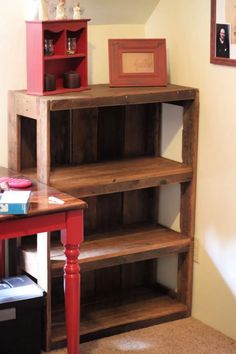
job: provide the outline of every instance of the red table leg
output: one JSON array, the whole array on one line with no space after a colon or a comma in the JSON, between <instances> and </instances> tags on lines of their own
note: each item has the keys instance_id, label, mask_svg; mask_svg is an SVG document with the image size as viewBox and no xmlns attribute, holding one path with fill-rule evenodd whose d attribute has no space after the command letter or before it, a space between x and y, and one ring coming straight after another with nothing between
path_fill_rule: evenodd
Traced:
<instances>
[{"instance_id":1,"label":"red table leg","mask_svg":"<svg viewBox=\"0 0 236 354\"><path fill-rule=\"evenodd\" d=\"M64 280L65 302L66 315L67 333L67 346L68 354L79 354L79 346L80 324L80 269L78 261L79 250L79 246L83 239L83 213L80 209L79 211L72 211L67 213L66 230L63 230L61 239L65 249L66 260L64 270Z\"/></svg>"},{"instance_id":2,"label":"red table leg","mask_svg":"<svg viewBox=\"0 0 236 354\"><path fill-rule=\"evenodd\" d=\"M5 273L5 242L6 241L2 240L0 242L0 278L4 277Z\"/></svg>"}]
</instances>

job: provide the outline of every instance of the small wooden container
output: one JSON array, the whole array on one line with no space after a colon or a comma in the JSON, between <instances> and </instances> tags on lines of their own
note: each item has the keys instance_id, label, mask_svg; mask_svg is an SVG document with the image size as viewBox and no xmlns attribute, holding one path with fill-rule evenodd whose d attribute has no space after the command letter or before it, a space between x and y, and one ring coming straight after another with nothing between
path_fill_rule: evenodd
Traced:
<instances>
[{"instance_id":1,"label":"small wooden container","mask_svg":"<svg viewBox=\"0 0 236 354\"><path fill-rule=\"evenodd\" d=\"M44 90L47 91L54 91L56 88L56 84L55 75L53 74L45 74L44 79Z\"/></svg>"},{"instance_id":2,"label":"small wooden container","mask_svg":"<svg viewBox=\"0 0 236 354\"><path fill-rule=\"evenodd\" d=\"M81 84L80 75L76 72L72 70L65 73L64 72L63 79L63 84L64 88L79 88Z\"/></svg>"}]
</instances>

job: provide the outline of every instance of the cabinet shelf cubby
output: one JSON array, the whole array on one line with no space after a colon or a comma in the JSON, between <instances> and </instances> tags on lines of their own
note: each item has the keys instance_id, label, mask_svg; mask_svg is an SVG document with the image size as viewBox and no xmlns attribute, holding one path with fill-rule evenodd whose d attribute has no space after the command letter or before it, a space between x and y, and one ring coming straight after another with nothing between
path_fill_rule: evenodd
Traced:
<instances>
[{"instance_id":1,"label":"cabinet shelf cubby","mask_svg":"<svg viewBox=\"0 0 236 354\"><path fill-rule=\"evenodd\" d=\"M87 69L87 25L88 19L83 19L79 20L26 21L27 35L27 93L34 95L49 95L67 92L81 91L88 89ZM63 86L63 77L64 73L71 70L75 71L80 77L80 87L73 88L67 88ZM45 83L45 75L53 75L55 79L55 89L47 90ZM77 45L73 54L69 54L67 45L68 39L73 36ZM45 52L45 41L52 41L51 46L54 48Z\"/></svg>"}]
</instances>

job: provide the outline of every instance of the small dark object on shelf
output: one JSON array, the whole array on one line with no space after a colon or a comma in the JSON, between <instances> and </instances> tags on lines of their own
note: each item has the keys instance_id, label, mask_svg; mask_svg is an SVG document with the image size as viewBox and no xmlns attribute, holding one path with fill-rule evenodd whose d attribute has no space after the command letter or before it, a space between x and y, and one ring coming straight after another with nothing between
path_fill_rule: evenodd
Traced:
<instances>
[{"instance_id":1,"label":"small dark object on shelf","mask_svg":"<svg viewBox=\"0 0 236 354\"><path fill-rule=\"evenodd\" d=\"M72 70L65 73L64 72L63 79L63 84L64 88L79 88L81 84L80 81L80 75L76 72Z\"/></svg>"},{"instance_id":2,"label":"small dark object on shelf","mask_svg":"<svg viewBox=\"0 0 236 354\"><path fill-rule=\"evenodd\" d=\"M44 90L47 91L52 91L56 89L56 85L55 76L54 74L45 74L44 81Z\"/></svg>"}]
</instances>

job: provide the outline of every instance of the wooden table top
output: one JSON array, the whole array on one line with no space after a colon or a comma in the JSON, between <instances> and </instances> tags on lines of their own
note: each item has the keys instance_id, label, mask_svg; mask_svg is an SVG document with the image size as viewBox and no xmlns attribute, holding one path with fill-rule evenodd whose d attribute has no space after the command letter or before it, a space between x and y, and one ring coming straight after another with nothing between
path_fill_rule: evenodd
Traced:
<instances>
[{"instance_id":1,"label":"wooden table top","mask_svg":"<svg viewBox=\"0 0 236 354\"><path fill-rule=\"evenodd\" d=\"M33 118L38 120L39 114L39 106L40 102L46 102L50 111L87 108L119 105L152 103L187 100L192 100L196 98L198 90L194 88L170 84L163 87L115 87L111 88L106 84L99 84L95 85L91 85L88 90L83 91L66 93L46 96L28 95L26 90L22 90L10 91L11 95L15 95L14 103L17 114Z\"/></svg>"},{"instance_id":2,"label":"wooden table top","mask_svg":"<svg viewBox=\"0 0 236 354\"><path fill-rule=\"evenodd\" d=\"M59 191L47 185L41 183L35 180L32 180L32 186L22 189L17 190L31 190L30 205L27 215L0 215L0 222L1 222L7 219L34 216L53 213L62 212L69 210L83 209L87 207L87 204L81 200ZM11 177L24 178L24 176L18 173L6 168L0 166L0 177L4 177L7 176ZM48 200L48 196L53 196L60 199L64 201L64 204L50 204Z\"/></svg>"}]
</instances>

